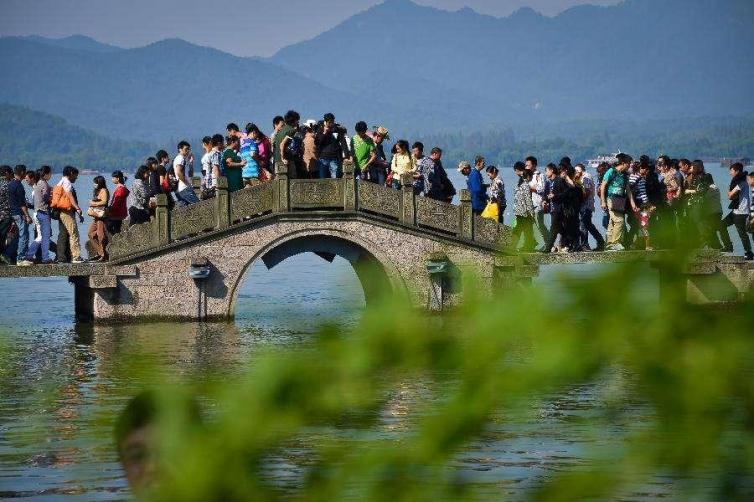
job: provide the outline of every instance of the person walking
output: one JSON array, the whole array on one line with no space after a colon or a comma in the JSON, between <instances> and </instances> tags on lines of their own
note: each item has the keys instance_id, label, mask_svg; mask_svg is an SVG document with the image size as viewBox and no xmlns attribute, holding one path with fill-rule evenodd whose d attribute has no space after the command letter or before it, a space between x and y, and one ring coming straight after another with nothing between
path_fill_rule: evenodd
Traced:
<instances>
[{"instance_id":1,"label":"person walking","mask_svg":"<svg viewBox=\"0 0 754 502\"><path fill-rule=\"evenodd\" d=\"M272 142L274 168L277 169L278 162L284 164L287 168L287 176L292 179L296 177L296 166L297 158L301 152L297 152L295 136L299 126L300 114L294 110L289 110L284 117L275 117L273 124L276 129Z\"/></svg>"},{"instance_id":2,"label":"person walking","mask_svg":"<svg viewBox=\"0 0 754 502\"><path fill-rule=\"evenodd\" d=\"M63 176L53 190L51 206L60 211L60 236L57 244L58 262L68 261L67 251L70 251L71 263L83 263L84 261L81 257L79 232L76 219L83 223L83 214L77 200L73 186L78 177L79 170L72 166L66 166L63 170Z\"/></svg>"},{"instance_id":3,"label":"person walking","mask_svg":"<svg viewBox=\"0 0 754 502\"><path fill-rule=\"evenodd\" d=\"M370 166L368 173L368 181L384 186L387 178L387 174L390 167L384 149L383 143L385 139L390 139L388 129L383 126L379 126L373 131L372 136L375 146L376 159Z\"/></svg>"},{"instance_id":4,"label":"person walking","mask_svg":"<svg viewBox=\"0 0 754 502\"><path fill-rule=\"evenodd\" d=\"M368 176L372 165L377 159L377 152L376 146L372 138L367 133L368 127L365 121L360 121L355 124L355 134L352 139L352 156L354 163L354 172L355 176L365 180Z\"/></svg>"},{"instance_id":5,"label":"person walking","mask_svg":"<svg viewBox=\"0 0 754 502\"><path fill-rule=\"evenodd\" d=\"M723 239L723 251L728 252L733 252L733 247L727 229L731 225L735 226L737 232L744 249L746 259L750 260L754 259L750 237L746 230L748 216L750 207L754 201L751 200L751 193L747 181L748 174L743 169L742 163L734 163L729 170L731 180L727 196L730 201L729 209L732 209L722 221L722 225L725 229L722 233Z\"/></svg>"},{"instance_id":6,"label":"person walking","mask_svg":"<svg viewBox=\"0 0 754 502\"><path fill-rule=\"evenodd\" d=\"M530 184L532 176L531 171L527 170L524 163L518 162L514 165L514 172L518 176L518 180L513 199L514 207L515 225L512 232L512 245L515 250L518 246L522 233L524 240L523 246L519 251L528 252L532 252L535 250L537 243L534 237L533 229L535 218L535 208L533 202L533 195Z\"/></svg>"},{"instance_id":7,"label":"person walking","mask_svg":"<svg viewBox=\"0 0 754 502\"><path fill-rule=\"evenodd\" d=\"M442 150L435 146L431 151L429 158L432 160L433 164L432 172L433 174L429 181L429 187L425 192L425 196L435 200L440 200L451 204L453 198L456 194L455 188L449 179L442 163Z\"/></svg>"},{"instance_id":8,"label":"person walking","mask_svg":"<svg viewBox=\"0 0 754 502\"><path fill-rule=\"evenodd\" d=\"M434 162L428 157L424 155L424 145L420 142L415 142L412 146L412 159L414 163L413 184L415 195L423 194L424 196L431 188L431 184L434 179Z\"/></svg>"},{"instance_id":9,"label":"person walking","mask_svg":"<svg viewBox=\"0 0 754 502\"><path fill-rule=\"evenodd\" d=\"M594 251L603 251L605 247L605 241L603 237L596 227L593 222L593 215L595 208L596 187L594 182L583 164L577 164L575 167L575 174L576 182L582 186L583 190L583 199L579 210L580 224L580 244L583 250L589 250L589 234L594 238L596 245Z\"/></svg>"},{"instance_id":10,"label":"person walking","mask_svg":"<svg viewBox=\"0 0 754 502\"><path fill-rule=\"evenodd\" d=\"M402 184L401 179L402 175L406 173L413 172L415 167L414 159L409 150L409 145L408 141L401 139L394 146L393 156L391 161L392 187L395 189L401 189Z\"/></svg>"},{"instance_id":11,"label":"person walking","mask_svg":"<svg viewBox=\"0 0 754 502\"><path fill-rule=\"evenodd\" d=\"M106 179L102 176L96 176L93 181L93 196L90 202L87 213L93 220L89 227L87 234L93 254L88 261L96 262L107 261L106 253L107 239L106 223L107 219L107 207L110 195L106 185Z\"/></svg>"},{"instance_id":12,"label":"person walking","mask_svg":"<svg viewBox=\"0 0 754 502\"><path fill-rule=\"evenodd\" d=\"M130 201L128 211L130 225L134 225L150 222L149 199L150 200L148 182L149 171L146 166L142 165L137 170L135 174L130 195Z\"/></svg>"},{"instance_id":13,"label":"person walking","mask_svg":"<svg viewBox=\"0 0 754 502\"><path fill-rule=\"evenodd\" d=\"M7 235L13 223L10 207L9 187L9 183L13 176L11 167L6 164L0 167L0 265L7 265L11 263L8 250L5 245Z\"/></svg>"},{"instance_id":14,"label":"person walking","mask_svg":"<svg viewBox=\"0 0 754 502\"><path fill-rule=\"evenodd\" d=\"M507 207L507 203L504 183L497 167L493 166L486 167L486 172L490 180L489 190L489 201L492 203L497 205L498 211L498 223L502 224L504 221L504 212ZM519 163L521 168L523 164Z\"/></svg>"},{"instance_id":15,"label":"person walking","mask_svg":"<svg viewBox=\"0 0 754 502\"><path fill-rule=\"evenodd\" d=\"M37 252L41 250L41 264L49 264L53 262L50 258L51 221L50 212L51 189L49 185L49 181L53 175L50 166L44 165L33 176L34 182L32 193L35 214L34 217L37 233L36 237L30 245L26 260L30 262L34 262Z\"/></svg>"},{"instance_id":16,"label":"person walking","mask_svg":"<svg viewBox=\"0 0 754 502\"><path fill-rule=\"evenodd\" d=\"M685 179L684 191L686 198L686 215L683 229L688 233L690 244L695 245L707 245L714 248L711 236L714 234L714 228L710 223L708 215L708 205L709 199L707 194L714 182L710 174L706 173L702 160L696 160L691 163L691 170Z\"/></svg>"},{"instance_id":17,"label":"person walking","mask_svg":"<svg viewBox=\"0 0 754 502\"><path fill-rule=\"evenodd\" d=\"M556 241L559 235L566 244L568 237L566 233L563 206L567 193L568 187L564 178L560 172L560 168L551 162L545 169L545 175L547 180L545 186L545 200L551 216L551 225L547 240L543 248L543 253L548 253L559 251L555 246Z\"/></svg>"},{"instance_id":18,"label":"person walking","mask_svg":"<svg viewBox=\"0 0 754 502\"><path fill-rule=\"evenodd\" d=\"M481 156L477 156L475 160L475 165L472 169L468 162L462 162L459 166L459 170L463 175L467 177L467 187L471 194L472 210L474 214L479 215L484 211L487 201L486 187L482 177L481 172L485 167L485 159Z\"/></svg>"},{"instance_id":19,"label":"person walking","mask_svg":"<svg viewBox=\"0 0 754 502\"><path fill-rule=\"evenodd\" d=\"M252 123L248 123L246 127L246 134L240 137L240 147L239 154L241 158L245 163L241 170L242 182L244 188L250 188L260 184L260 172L259 163L261 160L258 149L258 144L251 134L257 127Z\"/></svg>"},{"instance_id":20,"label":"person walking","mask_svg":"<svg viewBox=\"0 0 754 502\"><path fill-rule=\"evenodd\" d=\"M232 192L240 190L243 184L242 177L242 170L246 165L246 161L242 159L239 154L240 146L240 140L238 136L232 135L225 137L226 145L223 155L224 169L228 184L228 191Z\"/></svg>"},{"instance_id":21,"label":"person walking","mask_svg":"<svg viewBox=\"0 0 754 502\"><path fill-rule=\"evenodd\" d=\"M600 187L601 208L609 214L609 222L607 230L607 251L620 251L625 249L623 242L625 235L625 215L630 199L630 192L626 172L633 160L629 155L621 153L617 157L616 165L606 171Z\"/></svg>"},{"instance_id":22,"label":"person walking","mask_svg":"<svg viewBox=\"0 0 754 502\"><path fill-rule=\"evenodd\" d=\"M16 261L16 265L23 266L34 264L26 259L29 245L29 236L30 226L33 222L27 205L26 194L23 184L26 174L27 169L25 165L17 165L14 170L14 176L9 183L8 187L11 215L18 231L18 235L15 241L16 247L11 259Z\"/></svg>"},{"instance_id":23,"label":"person walking","mask_svg":"<svg viewBox=\"0 0 754 502\"><path fill-rule=\"evenodd\" d=\"M315 120L309 119L303 125L304 132L303 143L303 152L302 156L303 170L307 179L315 179L319 178L319 171L318 156L316 146L316 134L317 124Z\"/></svg>"},{"instance_id":24,"label":"person walking","mask_svg":"<svg viewBox=\"0 0 754 502\"><path fill-rule=\"evenodd\" d=\"M543 244L547 242L549 234L549 230L545 223L544 199L545 177L538 169L538 160L535 156L530 156L525 159L525 167L531 173L531 177L529 184L532 195L532 200L535 212L534 216L537 229L542 238Z\"/></svg>"},{"instance_id":25,"label":"person walking","mask_svg":"<svg viewBox=\"0 0 754 502\"><path fill-rule=\"evenodd\" d=\"M177 181L177 185L175 195L179 205L185 206L199 202L199 199L194 190L191 180L193 172L193 157L190 144L186 141L180 141L177 147L177 154L174 159L172 171Z\"/></svg>"},{"instance_id":26,"label":"person walking","mask_svg":"<svg viewBox=\"0 0 754 502\"><path fill-rule=\"evenodd\" d=\"M320 178L330 178L334 175L338 178L342 178L342 163L345 158L351 159L349 148L346 139L345 130L336 123L335 116L331 113L326 113L323 118L323 123L315 137L315 143L319 158L319 168Z\"/></svg>"},{"instance_id":27,"label":"person walking","mask_svg":"<svg viewBox=\"0 0 754 502\"><path fill-rule=\"evenodd\" d=\"M111 179L115 187L107 211L107 231L111 236L121 232L123 222L128 216L127 200L130 192L125 185L127 178L119 169L111 173Z\"/></svg>"}]
</instances>

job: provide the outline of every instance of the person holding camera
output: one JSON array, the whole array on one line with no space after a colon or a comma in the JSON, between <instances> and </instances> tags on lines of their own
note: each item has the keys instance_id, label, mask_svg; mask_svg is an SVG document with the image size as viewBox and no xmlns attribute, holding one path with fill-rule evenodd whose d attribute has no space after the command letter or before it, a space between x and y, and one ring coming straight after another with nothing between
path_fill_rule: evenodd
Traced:
<instances>
[{"instance_id":1,"label":"person holding camera","mask_svg":"<svg viewBox=\"0 0 754 502\"><path fill-rule=\"evenodd\" d=\"M325 113L322 125L319 129L315 137L315 144L319 157L318 161L320 178L331 178L334 171L337 178L342 178L343 174L342 169L342 163L344 158L350 161L350 153L345 134L345 129L335 122L335 116L331 113Z\"/></svg>"}]
</instances>

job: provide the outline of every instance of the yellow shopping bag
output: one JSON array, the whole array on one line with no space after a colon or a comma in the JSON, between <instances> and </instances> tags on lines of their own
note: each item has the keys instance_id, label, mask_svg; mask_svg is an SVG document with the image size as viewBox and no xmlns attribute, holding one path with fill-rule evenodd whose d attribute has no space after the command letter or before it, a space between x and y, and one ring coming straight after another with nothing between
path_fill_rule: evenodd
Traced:
<instances>
[{"instance_id":1,"label":"yellow shopping bag","mask_svg":"<svg viewBox=\"0 0 754 502\"><path fill-rule=\"evenodd\" d=\"M497 221L499 220L499 207L497 203L492 202L488 202L488 203L481 215L484 218L488 218Z\"/></svg>"}]
</instances>

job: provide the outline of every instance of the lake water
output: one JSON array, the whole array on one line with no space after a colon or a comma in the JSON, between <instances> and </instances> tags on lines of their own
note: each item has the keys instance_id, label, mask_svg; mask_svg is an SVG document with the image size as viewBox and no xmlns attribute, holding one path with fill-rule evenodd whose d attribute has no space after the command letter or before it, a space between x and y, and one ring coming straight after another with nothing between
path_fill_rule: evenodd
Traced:
<instances>
[{"instance_id":1,"label":"lake water","mask_svg":"<svg viewBox=\"0 0 754 502\"><path fill-rule=\"evenodd\" d=\"M358 279L348 263L338 257L331 265L314 255L298 255L269 271L259 262L249 270L239 297L236 322L227 324L149 324L114 326L75 326L72 288L64 278L0 280L0 294L4 299L0 325L0 359L0 497L57 500L63 495L82 500L128 498L129 492L112 444L112 422L129 398L143 388L165 382L189 382L220 372L228 376L240 372L262 349L298 350L304 348L321 322L335 318L348 325L358 321L365 302ZM577 418L593 412L601 406L599 383L568 390L537 406L534 420L525 427L514 428L498 419L486 434L457 458L457 467L469 480L490 486L490 493L521 496L526 488L561 468L582 463L585 448L617 446L636 424L627 423L591 436L587 446ZM396 406L407 409L422 389L409 386L399 391ZM80 200L87 199L92 180L82 176L78 183ZM660 478L650 492L660 496L672 490ZM546 268L538 281L546 287L558 269ZM515 180L511 169L504 172L510 201ZM714 171L715 178L727 186L727 173ZM465 186L455 171L451 173L458 187ZM578 273L590 274L593 269L583 266ZM386 428L383 432L386 439L396 436ZM141 368L159 368L155 371L137 371ZM291 474L281 471L281 480Z\"/></svg>"}]
</instances>

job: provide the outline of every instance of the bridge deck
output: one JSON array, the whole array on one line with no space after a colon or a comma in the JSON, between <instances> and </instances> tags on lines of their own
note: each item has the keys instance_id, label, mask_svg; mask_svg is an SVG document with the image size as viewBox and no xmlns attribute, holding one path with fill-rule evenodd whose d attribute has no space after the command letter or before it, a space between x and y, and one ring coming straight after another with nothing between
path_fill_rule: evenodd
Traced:
<instances>
[{"instance_id":1,"label":"bridge deck","mask_svg":"<svg viewBox=\"0 0 754 502\"><path fill-rule=\"evenodd\" d=\"M103 263L84 263L80 264L61 264L35 265L26 267L12 266L0 266L0 278L44 277L83 277L100 275L104 275L108 273L108 265Z\"/></svg>"},{"instance_id":2,"label":"bridge deck","mask_svg":"<svg viewBox=\"0 0 754 502\"><path fill-rule=\"evenodd\" d=\"M526 265L536 266L551 265L608 264L612 263L653 262L672 256L673 251L663 251L588 252L572 253L523 253L518 255ZM105 263L85 263L81 264L63 264L35 265L27 267L9 266L0 266L0 279L7 278L40 277L80 277L110 275L130 275L134 273L133 266L112 265ZM726 263L741 263L744 258L708 251L698 251L697 262ZM503 261L511 255L500 254ZM749 268L754 270L754 262Z\"/></svg>"}]
</instances>

